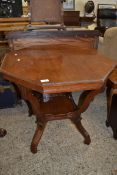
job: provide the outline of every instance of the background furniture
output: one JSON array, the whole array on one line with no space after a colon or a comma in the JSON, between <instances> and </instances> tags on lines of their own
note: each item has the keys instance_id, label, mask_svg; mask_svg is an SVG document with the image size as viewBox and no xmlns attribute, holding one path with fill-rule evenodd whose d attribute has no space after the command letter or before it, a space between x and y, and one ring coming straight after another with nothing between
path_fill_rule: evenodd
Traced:
<instances>
[{"instance_id":1,"label":"background furniture","mask_svg":"<svg viewBox=\"0 0 117 175\"><path fill-rule=\"evenodd\" d=\"M111 127L113 131L113 135L116 140L117 138L117 67L109 77L107 87L107 123L106 121L107 126L111 126ZM104 39L101 47L99 50L101 53L112 59L117 60L117 27L114 27L107 29L104 35Z\"/></svg>"},{"instance_id":2,"label":"background furniture","mask_svg":"<svg viewBox=\"0 0 117 175\"><path fill-rule=\"evenodd\" d=\"M95 29L98 29L103 37L104 33L106 30L107 29L111 27L117 26L117 9L111 8L112 9L106 8L99 8L99 7L98 5L97 14L97 28Z\"/></svg>"},{"instance_id":3,"label":"background furniture","mask_svg":"<svg viewBox=\"0 0 117 175\"><path fill-rule=\"evenodd\" d=\"M81 17L80 18L80 26L84 27L88 27L90 25L94 23L94 21L95 17L93 16L91 17L83 16Z\"/></svg>"},{"instance_id":4,"label":"background furniture","mask_svg":"<svg viewBox=\"0 0 117 175\"><path fill-rule=\"evenodd\" d=\"M32 0L30 1L30 5L31 21L34 22L42 22L55 24L59 24L63 23L63 15L62 4L61 2L63 1L53 0L49 0L45 1L39 0Z\"/></svg>"},{"instance_id":5,"label":"background furniture","mask_svg":"<svg viewBox=\"0 0 117 175\"><path fill-rule=\"evenodd\" d=\"M100 52L108 57L112 59L117 60L117 43L116 45L117 41L117 27L114 27L107 29L105 33L103 38L102 38L103 40L102 41L101 48L99 48L99 52Z\"/></svg>"},{"instance_id":6,"label":"background furniture","mask_svg":"<svg viewBox=\"0 0 117 175\"><path fill-rule=\"evenodd\" d=\"M29 24L30 18L26 17L19 17L15 18L16 17L12 18L0 18L0 31L4 32L18 30L24 30L27 25Z\"/></svg>"},{"instance_id":7,"label":"background furniture","mask_svg":"<svg viewBox=\"0 0 117 175\"><path fill-rule=\"evenodd\" d=\"M64 24L67 26L80 26L80 19L79 21L80 17L80 11L64 11L64 17L63 15Z\"/></svg>"},{"instance_id":8,"label":"background furniture","mask_svg":"<svg viewBox=\"0 0 117 175\"><path fill-rule=\"evenodd\" d=\"M3 17L1 18L6 17L21 17L23 15L22 6L22 0L0 0L0 17Z\"/></svg>"},{"instance_id":9,"label":"background furniture","mask_svg":"<svg viewBox=\"0 0 117 175\"><path fill-rule=\"evenodd\" d=\"M9 32L14 31L21 31L28 30L30 25L33 26L37 27L38 26L46 24L43 22L31 22L31 19L28 17L18 17L16 18L0 18L0 44L7 44L8 42L6 38L6 34Z\"/></svg>"}]
</instances>

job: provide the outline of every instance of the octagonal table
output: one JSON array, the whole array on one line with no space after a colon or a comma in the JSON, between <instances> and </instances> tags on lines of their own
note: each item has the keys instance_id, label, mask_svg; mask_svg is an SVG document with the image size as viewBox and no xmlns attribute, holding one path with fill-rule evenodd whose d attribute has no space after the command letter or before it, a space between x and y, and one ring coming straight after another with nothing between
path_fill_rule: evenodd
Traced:
<instances>
[{"instance_id":1,"label":"octagonal table","mask_svg":"<svg viewBox=\"0 0 117 175\"><path fill-rule=\"evenodd\" d=\"M82 126L81 119L81 115L88 107L90 103L94 98L97 94L103 91L106 83L106 81L109 75L116 66L116 62L109 59L97 53L96 49L91 49L85 45L84 39L77 39L74 37L66 38L62 37L56 38L49 38L45 37L40 39L40 43L38 46L34 46L16 51L13 51L7 54L2 63L1 71L4 75L4 78L10 81L15 84L16 88L22 99L26 101L29 107L29 114L36 114L37 127L31 143L31 151L36 154L37 150L37 147L46 125L48 121L53 120L66 119L70 119L74 123L76 127L83 136L85 144L90 144L91 140L89 135L85 128ZM74 101L72 97L72 92L76 91L83 91L79 99L78 106Z\"/></svg>"}]
</instances>

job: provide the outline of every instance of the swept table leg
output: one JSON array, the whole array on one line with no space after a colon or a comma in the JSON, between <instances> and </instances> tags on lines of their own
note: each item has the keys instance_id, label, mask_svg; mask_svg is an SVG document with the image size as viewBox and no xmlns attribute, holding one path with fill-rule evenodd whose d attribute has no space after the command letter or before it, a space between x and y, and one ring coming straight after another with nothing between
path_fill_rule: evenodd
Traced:
<instances>
[{"instance_id":1,"label":"swept table leg","mask_svg":"<svg viewBox=\"0 0 117 175\"><path fill-rule=\"evenodd\" d=\"M33 153L37 153L37 147L39 143L40 140L45 128L46 124L46 123L41 124L43 123L39 124L38 122L36 130L31 143L31 152Z\"/></svg>"},{"instance_id":2,"label":"swept table leg","mask_svg":"<svg viewBox=\"0 0 117 175\"><path fill-rule=\"evenodd\" d=\"M78 109L74 114L73 118L71 118L71 121L75 124L76 128L77 128L84 138L85 139L84 142L86 144L90 144L91 140L89 135L88 133L82 125L81 121L81 117L80 117L83 112L85 112L88 107L93 100L96 95L104 90L102 87L101 89L95 90L89 90L85 91L80 95L78 105Z\"/></svg>"},{"instance_id":3,"label":"swept table leg","mask_svg":"<svg viewBox=\"0 0 117 175\"><path fill-rule=\"evenodd\" d=\"M71 119L71 120L74 124L78 130L84 138L84 143L88 145L89 145L91 141L90 137L88 133L83 126L81 122L81 118L77 118L75 119Z\"/></svg>"}]
</instances>

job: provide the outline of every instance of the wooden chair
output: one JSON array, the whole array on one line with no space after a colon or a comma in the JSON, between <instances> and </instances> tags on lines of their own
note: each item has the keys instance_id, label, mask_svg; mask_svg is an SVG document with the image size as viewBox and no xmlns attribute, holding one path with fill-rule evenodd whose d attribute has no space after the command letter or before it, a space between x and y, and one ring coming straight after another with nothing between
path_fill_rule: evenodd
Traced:
<instances>
[{"instance_id":1,"label":"wooden chair","mask_svg":"<svg viewBox=\"0 0 117 175\"><path fill-rule=\"evenodd\" d=\"M43 28L49 29L53 28L58 29L64 28L63 17L63 11L62 2L64 1L60 0L48 0L44 1L40 0L31 0L30 3L30 15L31 13L30 22L30 26L29 24L28 29L32 30L33 29L45 29ZM38 25L35 24L39 22L43 22L42 23L44 22L45 24L44 26Z\"/></svg>"}]
</instances>

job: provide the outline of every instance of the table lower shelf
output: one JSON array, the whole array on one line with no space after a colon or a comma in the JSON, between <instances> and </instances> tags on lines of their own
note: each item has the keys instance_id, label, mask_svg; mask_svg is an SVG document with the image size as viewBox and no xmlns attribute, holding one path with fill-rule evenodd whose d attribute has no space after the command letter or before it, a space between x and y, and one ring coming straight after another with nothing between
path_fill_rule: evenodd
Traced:
<instances>
[{"instance_id":1,"label":"table lower shelf","mask_svg":"<svg viewBox=\"0 0 117 175\"><path fill-rule=\"evenodd\" d=\"M33 91L20 85L16 85L16 88L20 97L21 98L25 100L29 108L29 113L30 117L33 113L36 117L36 121L37 125L31 144L31 152L33 153L37 153L37 148L42 135L46 126L47 122L53 120L70 119L71 121L75 126L84 138L84 143L89 145L91 141L89 134L83 126L81 122L81 113L83 113L88 107L90 103L98 93L102 92L103 88L98 89L94 90L87 90L85 91L80 95L78 105L76 105L74 101L71 93L67 93L49 94L43 95L43 94Z\"/></svg>"}]
</instances>

